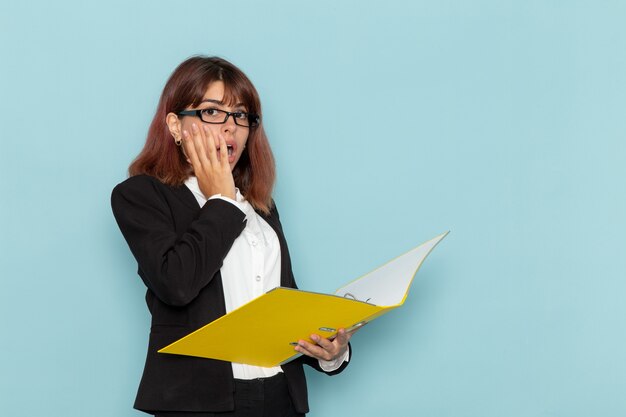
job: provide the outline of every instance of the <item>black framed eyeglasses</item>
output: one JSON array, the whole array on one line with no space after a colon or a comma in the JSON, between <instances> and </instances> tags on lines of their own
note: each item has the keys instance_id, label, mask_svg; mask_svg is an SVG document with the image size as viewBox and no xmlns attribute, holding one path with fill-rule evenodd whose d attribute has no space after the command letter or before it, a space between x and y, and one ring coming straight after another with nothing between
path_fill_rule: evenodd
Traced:
<instances>
[{"instance_id":1,"label":"black framed eyeglasses","mask_svg":"<svg viewBox=\"0 0 626 417\"><path fill-rule=\"evenodd\" d=\"M230 112L223 110L212 108L207 109L187 110L176 113L180 116L186 115L199 117L203 122L213 124L224 124L231 115L236 125L244 127L257 127L261 119L259 115L245 112Z\"/></svg>"}]
</instances>

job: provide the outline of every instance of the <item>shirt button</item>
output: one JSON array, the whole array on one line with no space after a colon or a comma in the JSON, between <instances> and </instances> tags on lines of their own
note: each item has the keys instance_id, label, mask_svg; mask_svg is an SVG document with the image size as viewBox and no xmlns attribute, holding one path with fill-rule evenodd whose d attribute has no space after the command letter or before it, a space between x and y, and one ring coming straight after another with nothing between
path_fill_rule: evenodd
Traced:
<instances>
[{"instance_id":1,"label":"shirt button","mask_svg":"<svg viewBox=\"0 0 626 417\"><path fill-rule=\"evenodd\" d=\"M257 241L255 240L254 240L251 242L252 246L256 246L257 245Z\"/></svg>"},{"instance_id":2,"label":"shirt button","mask_svg":"<svg viewBox=\"0 0 626 417\"><path fill-rule=\"evenodd\" d=\"M258 274L255 278L256 281L259 282L261 281L261 276L259 275Z\"/></svg>"}]
</instances>

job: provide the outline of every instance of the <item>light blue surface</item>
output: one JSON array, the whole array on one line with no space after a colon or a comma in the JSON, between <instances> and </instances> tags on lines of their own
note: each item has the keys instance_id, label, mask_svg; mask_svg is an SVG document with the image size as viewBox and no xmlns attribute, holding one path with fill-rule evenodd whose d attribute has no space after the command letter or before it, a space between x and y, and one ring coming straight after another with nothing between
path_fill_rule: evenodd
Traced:
<instances>
[{"instance_id":1,"label":"light blue surface","mask_svg":"<svg viewBox=\"0 0 626 417\"><path fill-rule=\"evenodd\" d=\"M3 2L0 6L1 235L0 252L0 416L141 416L131 408L144 361L149 319L136 266L115 224L109 206L110 189L125 178L126 167L141 148L163 84L175 65L193 53L217 54L233 61L249 75L262 95L266 127L278 161L279 179L275 192L301 288L329 292L384 261L446 230L452 231L421 268L405 306L373 323L353 338L354 355L347 371L333 379L309 372L312 416L611 416L626 416L626 24L626 3L617 1L428 1L206 2L119 1Z\"/></svg>"}]
</instances>

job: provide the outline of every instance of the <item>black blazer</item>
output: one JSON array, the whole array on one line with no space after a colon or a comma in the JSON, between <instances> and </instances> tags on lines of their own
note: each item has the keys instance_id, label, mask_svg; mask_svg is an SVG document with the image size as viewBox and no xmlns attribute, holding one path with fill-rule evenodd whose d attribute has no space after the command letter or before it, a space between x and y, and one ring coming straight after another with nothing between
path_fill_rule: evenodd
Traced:
<instances>
[{"instance_id":1,"label":"black blazer","mask_svg":"<svg viewBox=\"0 0 626 417\"><path fill-rule=\"evenodd\" d=\"M164 411L215 412L234 410L232 366L229 362L193 357L156 353L159 349L225 314L225 306L220 268L234 241L245 227L245 215L233 205L220 199L209 200L201 209L187 186L171 187L150 176L140 175L129 178L115 187L111 199L114 216L138 264L138 273L147 287L146 300L152 319L148 351L144 370L134 407L147 412ZM303 362L322 372L317 360L304 356L283 366L293 404L298 412L305 413L309 411ZM281 248L281 286L296 288L289 253L277 212L274 206L268 216L259 213L277 233ZM348 363L344 363L337 371L327 373L331 375L341 372Z\"/></svg>"}]
</instances>

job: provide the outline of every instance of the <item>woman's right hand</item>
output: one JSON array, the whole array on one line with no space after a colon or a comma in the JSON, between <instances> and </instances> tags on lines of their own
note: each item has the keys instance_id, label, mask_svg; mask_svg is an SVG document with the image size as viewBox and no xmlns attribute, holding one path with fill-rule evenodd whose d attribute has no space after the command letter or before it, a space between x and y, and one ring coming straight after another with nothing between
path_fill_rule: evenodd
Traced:
<instances>
[{"instance_id":1,"label":"woman's right hand","mask_svg":"<svg viewBox=\"0 0 626 417\"><path fill-rule=\"evenodd\" d=\"M234 181L228 159L227 145L223 136L219 134L219 142L221 151L219 157L215 143L215 137L207 125L200 128L194 123L192 126L192 132L190 133L186 130L183 131L183 143L184 149L191 163L198 181L199 187L206 198L219 194L232 199L236 198Z\"/></svg>"}]
</instances>

